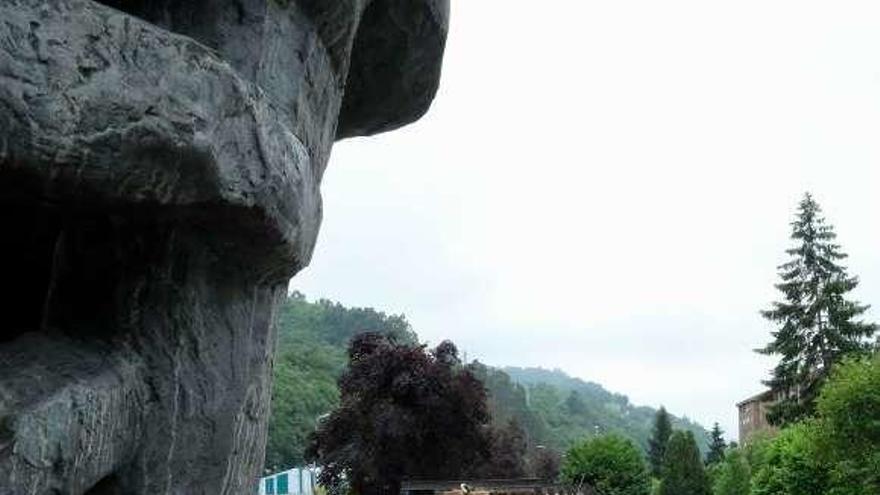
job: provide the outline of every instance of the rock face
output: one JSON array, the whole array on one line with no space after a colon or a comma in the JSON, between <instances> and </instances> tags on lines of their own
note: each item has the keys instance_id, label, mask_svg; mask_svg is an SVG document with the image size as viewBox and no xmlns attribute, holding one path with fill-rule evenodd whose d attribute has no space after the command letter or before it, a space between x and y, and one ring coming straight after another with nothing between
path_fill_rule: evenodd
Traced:
<instances>
[{"instance_id":1,"label":"rock face","mask_svg":"<svg viewBox=\"0 0 880 495\"><path fill-rule=\"evenodd\" d=\"M319 181L336 138L388 131L417 119L427 110L437 87L449 13L448 0L3 0L0 4L0 219L4 228L0 265L7 291L0 331L0 494L253 494L263 458L274 342L274 310L290 278L309 262L321 218Z\"/></svg>"}]
</instances>

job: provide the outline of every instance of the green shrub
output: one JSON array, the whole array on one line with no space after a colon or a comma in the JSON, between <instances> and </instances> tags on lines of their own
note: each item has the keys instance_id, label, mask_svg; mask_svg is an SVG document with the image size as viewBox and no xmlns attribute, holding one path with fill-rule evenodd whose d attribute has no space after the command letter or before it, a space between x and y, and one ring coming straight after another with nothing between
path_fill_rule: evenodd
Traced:
<instances>
[{"instance_id":1,"label":"green shrub","mask_svg":"<svg viewBox=\"0 0 880 495\"><path fill-rule=\"evenodd\" d=\"M822 460L828 465L830 480L829 495L849 495L880 494L880 355L869 358L849 361L835 369L831 379L821 392L817 405L819 418L815 441Z\"/></svg>"},{"instance_id":2,"label":"green shrub","mask_svg":"<svg viewBox=\"0 0 880 495\"><path fill-rule=\"evenodd\" d=\"M563 480L572 485L586 483L597 489L602 495L650 495L650 477L641 451L633 442L617 434L609 434L577 443L568 451L562 469Z\"/></svg>"},{"instance_id":3,"label":"green shrub","mask_svg":"<svg viewBox=\"0 0 880 495\"><path fill-rule=\"evenodd\" d=\"M751 470L744 451L738 448L728 450L723 461L712 468L711 473L713 492L714 495L749 495L750 491Z\"/></svg>"},{"instance_id":4,"label":"green shrub","mask_svg":"<svg viewBox=\"0 0 880 495\"><path fill-rule=\"evenodd\" d=\"M823 388L817 401L817 415L814 419L786 428L775 439L759 441L749 447L748 460L753 472L752 495L880 495L880 355L871 358L851 359L837 367Z\"/></svg>"},{"instance_id":5,"label":"green shrub","mask_svg":"<svg viewBox=\"0 0 880 495\"><path fill-rule=\"evenodd\" d=\"M768 444L761 463L756 467L752 480L752 495L826 495L828 475L827 469L819 459L815 447L816 425L812 423L802 423L787 428Z\"/></svg>"}]
</instances>

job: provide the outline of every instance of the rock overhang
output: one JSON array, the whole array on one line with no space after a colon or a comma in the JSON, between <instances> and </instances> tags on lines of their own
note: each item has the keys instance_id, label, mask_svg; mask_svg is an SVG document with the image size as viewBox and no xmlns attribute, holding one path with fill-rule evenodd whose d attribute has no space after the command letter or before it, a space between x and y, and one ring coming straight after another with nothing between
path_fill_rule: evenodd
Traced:
<instances>
[{"instance_id":1,"label":"rock overhang","mask_svg":"<svg viewBox=\"0 0 880 495\"><path fill-rule=\"evenodd\" d=\"M6 325L0 329L0 493L242 493L250 489L260 466L268 407L275 305L291 276L309 262L321 220L320 180L335 139L392 130L421 116L436 92L449 14L448 0L5 0L0 5L0 221L10 234L0 246L0 270L16 293L7 300Z\"/></svg>"},{"instance_id":2,"label":"rock overhang","mask_svg":"<svg viewBox=\"0 0 880 495\"><path fill-rule=\"evenodd\" d=\"M405 0L373 0L365 12L353 46L351 66L348 75L337 136L341 138L386 132L408 124L420 118L428 109L437 91L440 79L441 65L449 23L450 5L448 0L409 1Z\"/></svg>"},{"instance_id":3,"label":"rock overhang","mask_svg":"<svg viewBox=\"0 0 880 495\"><path fill-rule=\"evenodd\" d=\"M308 264L321 218L319 183L334 140L391 130L418 119L427 109L437 89L449 15L449 0L345 0L340 2L275 0L200 0L188 3L168 0L63 0L59 1L11 0L0 7L5 21L0 33L8 42L0 60L0 174L16 178L16 195L24 199L29 188L35 199L63 205L88 203L113 208L150 207L203 222L217 216L220 230L240 225L244 251L254 251L254 261L285 255L266 271L286 278ZM252 249L256 244L268 248L265 253Z\"/></svg>"}]
</instances>

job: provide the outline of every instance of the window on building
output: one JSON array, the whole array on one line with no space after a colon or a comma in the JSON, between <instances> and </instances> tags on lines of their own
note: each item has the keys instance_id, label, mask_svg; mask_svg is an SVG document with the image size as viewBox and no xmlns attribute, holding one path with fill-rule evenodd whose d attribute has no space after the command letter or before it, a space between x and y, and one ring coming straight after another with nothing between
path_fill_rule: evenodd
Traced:
<instances>
[{"instance_id":1,"label":"window on building","mask_svg":"<svg viewBox=\"0 0 880 495\"><path fill-rule=\"evenodd\" d=\"M288 473L284 473L280 474L276 477L276 491L277 495L289 495L288 480Z\"/></svg>"}]
</instances>

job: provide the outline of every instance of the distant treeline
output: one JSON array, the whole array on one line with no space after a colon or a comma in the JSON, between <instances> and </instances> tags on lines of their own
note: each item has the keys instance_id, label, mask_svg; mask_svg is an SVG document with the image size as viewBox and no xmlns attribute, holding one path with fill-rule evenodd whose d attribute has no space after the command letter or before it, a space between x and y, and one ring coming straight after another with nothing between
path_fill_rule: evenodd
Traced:
<instances>
[{"instance_id":1,"label":"distant treeline","mask_svg":"<svg viewBox=\"0 0 880 495\"><path fill-rule=\"evenodd\" d=\"M488 375L483 381L490 393L490 405L497 420L502 420L513 415L537 441L563 452L574 444L589 437L609 433L618 433L636 442L646 452L657 410L650 407L632 405L626 395L609 392L598 384L571 377L559 370L508 367L502 369L488 368ZM708 443L708 432L700 425L690 420L671 416L673 428L693 432L701 450L705 451Z\"/></svg>"},{"instance_id":2,"label":"distant treeline","mask_svg":"<svg viewBox=\"0 0 880 495\"><path fill-rule=\"evenodd\" d=\"M349 308L328 300L310 302L300 293L294 292L282 306L279 316L279 339L274 372L274 383L266 462L267 469L279 469L303 464L305 448L319 418L333 410L340 400L336 382L346 366L346 346L354 335L368 331L391 335L400 342L416 343L419 339L403 315L388 315L370 308ZM573 378L558 370L511 368L499 369L472 362L475 373L486 385L494 424L505 425L513 418L525 431L530 445L541 445L562 452L578 441L594 435L615 432L631 439L646 450L656 412L654 408L633 406L626 396L609 392L599 385ZM675 428L694 432L702 449L706 446L707 432L695 422L672 417Z\"/></svg>"}]
</instances>

